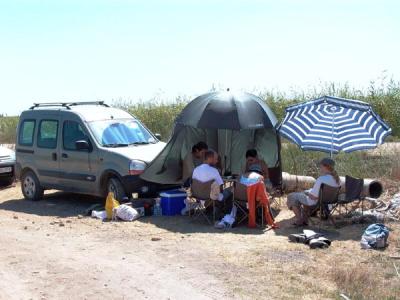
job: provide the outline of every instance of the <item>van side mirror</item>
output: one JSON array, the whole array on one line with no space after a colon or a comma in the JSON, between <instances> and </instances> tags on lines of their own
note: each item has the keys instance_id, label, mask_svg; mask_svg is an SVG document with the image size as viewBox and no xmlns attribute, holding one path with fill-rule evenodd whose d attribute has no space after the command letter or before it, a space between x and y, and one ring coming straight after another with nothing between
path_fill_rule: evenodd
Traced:
<instances>
[{"instance_id":1,"label":"van side mirror","mask_svg":"<svg viewBox=\"0 0 400 300\"><path fill-rule=\"evenodd\" d=\"M91 147L88 141L84 140L79 140L75 142L76 149L79 151L86 151L90 152L91 151Z\"/></svg>"},{"instance_id":2,"label":"van side mirror","mask_svg":"<svg viewBox=\"0 0 400 300\"><path fill-rule=\"evenodd\" d=\"M159 140L161 140L162 139L161 134L157 133L155 133L154 136Z\"/></svg>"}]
</instances>

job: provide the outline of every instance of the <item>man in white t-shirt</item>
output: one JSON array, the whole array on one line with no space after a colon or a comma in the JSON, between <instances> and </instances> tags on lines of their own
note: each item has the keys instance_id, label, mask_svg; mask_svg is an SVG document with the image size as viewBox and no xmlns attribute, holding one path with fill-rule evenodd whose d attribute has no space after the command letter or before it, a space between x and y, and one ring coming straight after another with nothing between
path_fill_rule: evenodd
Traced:
<instances>
[{"instance_id":1,"label":"man in white t-shirt","mask_svg":"<svg viewBox=\"0 0 400 300\"><path fill-rule=\"evenodd\" d=\"M296 219L294 225L299 226L307 225L307 219L308 217L305 208L315 206L318 202L319 194L322 183L328 185L332 187L336 187L340 186L340 179L335 169L335 162L329 158L325 158L320 161L320 171L321 175L316 181L312 189L301 192L290 193L287 198L287 202L288 208L294 212Z\"/></svg>"},{"instance_id":2,"label":"man in white t-shirt","mask_svg":"<svg viewBox=\"0 0 400 300\"><path fill-rule=\"evenodd\" d=\"M213 194L217 194L214 200L217 200L221 202L225 200L225 201L231 199L232 193L230 189L223 190L223 186L224 182L216 167L218 160L218 154L212 150L207 150L204 155L204 162L199 166L195 168L192 175L192 179L194 179L204 183L204 182L213 181L212 193ZM231 207L226 202L227 206L226 208Z\"/></svg>"},{"instance_id":3,"label":"man in white t-shirt","mask_svg":"<svg viewBox=\"0 0 400 300\"><path fill-rule=\"evenodd\" d=\"M183 164L182 169L182 178L185 183L189 180L189 185L190 183L190 179L193 173L193 170L198 166L202 164L204 160L204 155L205 153L208 149L208 145L204 142L200 141L192 147L192 151L188 153L187 154L182 163Z\"/></svg>"}]
</instances>

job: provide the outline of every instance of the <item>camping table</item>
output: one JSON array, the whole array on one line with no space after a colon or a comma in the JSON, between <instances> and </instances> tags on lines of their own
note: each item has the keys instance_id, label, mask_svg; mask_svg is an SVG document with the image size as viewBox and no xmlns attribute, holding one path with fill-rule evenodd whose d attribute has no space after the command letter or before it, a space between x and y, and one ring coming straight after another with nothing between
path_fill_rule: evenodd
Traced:
<instances>
[{"instance_id":1,"label":"camping table","mask_svg":"<svg viewBox=\"0 0 400 300\"><path fill-rule=\"evenodd\" d=\"M234 193L234 183L238 180L236 179L238 178L234 177L228 176L230 177L222 177L224 184L224 188L232 187L232 193Z\"/></svg>"},{"instance_id":2,"label":"camping table","mask_svg":"<svg viewBox=\"0 0 400 300\"><path fill-rule=\"evenodd\" d=\"M230 177L222 177L224 184L224 186L228 186L226 187L232 186L237 179L238 178L232 177L228 176Z\"/></svg>"}]
</instances>

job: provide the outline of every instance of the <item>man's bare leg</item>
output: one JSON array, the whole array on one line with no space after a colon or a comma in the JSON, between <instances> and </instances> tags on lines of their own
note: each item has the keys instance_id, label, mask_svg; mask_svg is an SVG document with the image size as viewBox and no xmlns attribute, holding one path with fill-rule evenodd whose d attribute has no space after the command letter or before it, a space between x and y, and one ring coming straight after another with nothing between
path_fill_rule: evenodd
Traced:
<instances>
[{"instance_id":1,"label":"man's bare leg","mask_svg":"<svg viewBox=\"0 0 400 300\"><path fill-rule=\"evenodd\" d=\"M303 223L303 218L301 208L297 206L293 206L292 209L293 213L294 212L296 219L295 224L298 225L302 225Z\"/></svg>"}]
</instances>

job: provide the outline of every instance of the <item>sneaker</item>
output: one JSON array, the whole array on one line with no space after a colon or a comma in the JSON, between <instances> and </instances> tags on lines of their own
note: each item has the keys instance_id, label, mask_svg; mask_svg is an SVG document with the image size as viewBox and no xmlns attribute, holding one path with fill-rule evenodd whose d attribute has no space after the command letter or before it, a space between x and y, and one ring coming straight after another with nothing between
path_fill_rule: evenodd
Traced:
<instances>
[{"instance_id":1,"label":"sneaker","mask_svg":"<svg viewBox=\"0 0 400 300\"><path fill-rule=\"evenodd\" d=\"M223 221L218 221L220 222L216 222L214 226L215 228L220 229L225 229L232 228L232 225L228 223Z\"/></svg>"},{"instance_id":2,"label":"sneaker","mask_svg":"<svg viewBox=\"0 0 400 300\"><path fill-rule=\"evenodd\" d=\"M214 226L216 229L225 229L225 223L222 221L217 221Z\"/></svg>"}]
</instances>

